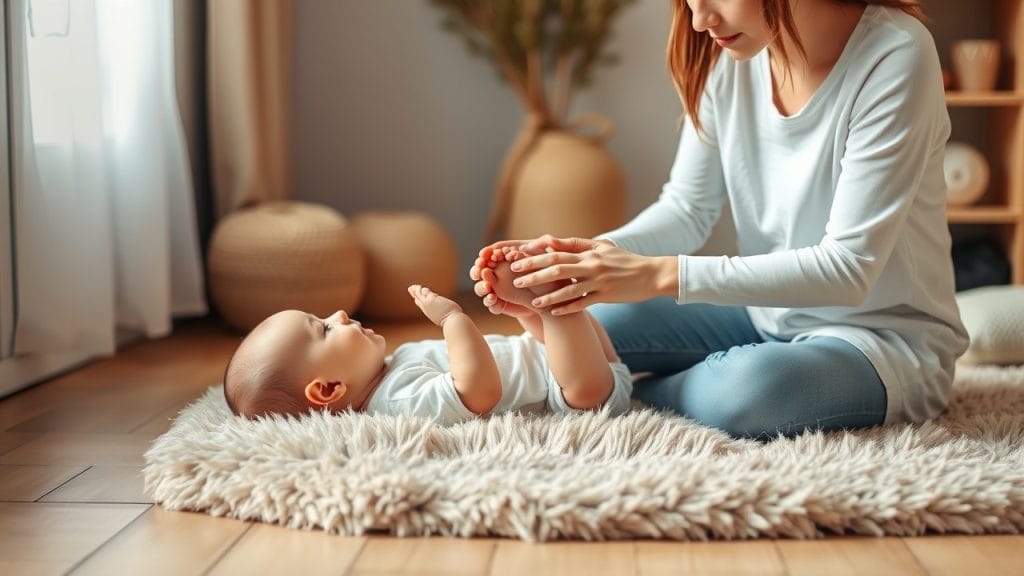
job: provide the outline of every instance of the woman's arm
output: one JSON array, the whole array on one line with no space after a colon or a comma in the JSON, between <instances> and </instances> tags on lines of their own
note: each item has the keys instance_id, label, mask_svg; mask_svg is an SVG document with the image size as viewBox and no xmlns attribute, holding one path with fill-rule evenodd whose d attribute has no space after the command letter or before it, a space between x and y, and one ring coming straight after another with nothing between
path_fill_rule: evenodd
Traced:
<instances>
[{"instance_id":1,"label":"woman's arm","mask_svg":"<svg viewBox=\"0 0 1024 576\"><path fill-rule=\"evenodd\" d=\"M877 61L863 82L852 105L840 163L841 170L831 191L831 205L821 238L816 244L767 254L733 257L687 257L680 259L680 301L779 307L859 306L877 284L906 231L915 209L935 218L930 222L918 220L912 225L934 227L937 235L946 231L941 216L945 202L942 168L943 147L949 134L949 122L941 82L939 62L931 42L908 43ZM948 252L916 254L924 266L948 260ZM897 294L906 285L890 285L886 288ZM932 242L931 248L941 248L942 242Z\"/></svg>"},{"instance_id":2,"label":"woman's arm","mask_svg":"<svg viewBox=\"0 0 1024 576\"><path fill-rule=\"evenodd\" d=\"M564 252L560 255L545 254L544 259L530 259L522 270L536 271L545 265L575 265L571 273L555 273L554 279L576 279L578 284L554 292L540 300L540 307L567 302L587 294L587 298L566 307L556 308L558 313L575 312L592 303L635 301L661 295L678 296L678 255L691 253L703 245L719 217L726 198L725 182L716 137L713 99L707 94L702 102L701 114L706 133L698 135L689 118L685 119L675 159L667 182L658 200L622 227L591 240L576 238L556 238L550 235L531 240L505 240L483 248L470 272L477 293L493 313L501 313L502 303L493 296L488 284L480 279L480 271L492 261L493 254L509 246L535 254ZM528 278L524 286L530 287L545 283L545 276ZM614 248L585 255L599 244L604 243Z\"/></svg>"},{"instance_id":3,"label":"woman's arm","mask_svg":"<svg viewBox=\"0 0 1024 576\"><path fill-rule=\"evenodd\" d=\"M833 189L823 192L831 195L831 209L820 240L814 245L744 256L676 256L676 293L672 294L679 302L778 307L859 306L879 280L906 227L915 201L932 210L945 202L940 191L942 146L950 131L935 57L929 44L892 52L873 68L853 106L841 166ZM586 253L579 240L565 241L562 254L543 254L522 262L525 287L562 278L576 278L577 284L562 293L554 293L540 305L556 305L594 290L614 291L564 309L569 312L592 302L623 301L635 296L621 291L624 285L636 282L645 294L663 293L665 267L617 254ZM644 255L658 254L640 235L625 235L607 234L620 248L636 252L635 245L642 245ZM651 212L644 228L671 237L672 226L657 223L659 216ZM658 204L667 209L672 205L663 197ZM630 228L639 218L621 229Z\"/></svg>"}]
</instances>

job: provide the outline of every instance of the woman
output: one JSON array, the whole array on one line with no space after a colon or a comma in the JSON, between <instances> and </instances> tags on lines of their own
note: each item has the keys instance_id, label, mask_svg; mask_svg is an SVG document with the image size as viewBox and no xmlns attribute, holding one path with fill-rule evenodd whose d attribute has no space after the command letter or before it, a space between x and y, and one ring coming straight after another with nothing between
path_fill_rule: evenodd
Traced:
<instances>
[{"instance_id":1,"label":"woman","mask_svg":"<svg viewBox=\"0 0 1024 576\"><path fill-rule=\"evenodd\" d=\"M636 383L634 396L739 436L758 437L931 419L945 408L956 361L968 342L955 304L943 171L944 146L950 131L937 53L916 1L764 0L691 0L675 3L668 49L668 65L685 109L680 145L668 182L658 200L623 227L592 240L544 237L530 241L505 241L484 249L472 272L477 293L494 313L504 309L479 274L493 248L519 244L535 255L516 263L525 287L561 280L563 287L537 299L537 305L562 314L603 302L590 310L607 329L620 356L633 372L651 373ZM690 256L704 243L726 200L730 202L737 230L739 257Z\"/></svg>"}]
</instances>

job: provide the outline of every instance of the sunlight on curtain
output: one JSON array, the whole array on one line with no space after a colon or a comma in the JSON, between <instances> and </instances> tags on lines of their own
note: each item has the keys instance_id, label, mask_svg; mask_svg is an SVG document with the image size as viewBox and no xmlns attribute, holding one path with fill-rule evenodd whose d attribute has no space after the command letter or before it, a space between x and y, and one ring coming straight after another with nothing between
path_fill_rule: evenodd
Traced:
<instances>
[{"instance_id":1,"label":"sunlight on curtain","mask_svg":"<svg viewBox=\"0 0 1024 576\"><path fill-rule=\"evenodd\" d=\"M189 166L175 97L171 0L20 0L13 2L11 18L21 18L29 25L13 27L12 35L14 192L17 261L18 319L15 336L16 354L76 351L108 354L114 351L116 328L128 328L152 337L169 333L173 315L206 313Z\"/></svg>"}]
</instances>

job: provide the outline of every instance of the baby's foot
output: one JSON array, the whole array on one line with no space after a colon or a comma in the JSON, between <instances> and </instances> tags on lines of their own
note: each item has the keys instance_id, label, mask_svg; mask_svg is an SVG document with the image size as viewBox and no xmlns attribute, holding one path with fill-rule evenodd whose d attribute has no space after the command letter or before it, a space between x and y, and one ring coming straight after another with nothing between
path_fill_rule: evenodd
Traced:
<instances>
[{"instance_id":1,"label":"baby's foot","mask_svg":"<svg viewBox=\"0 0 1024 576\"><path fill-rule=\"evenodd\" d=\"M520 288L513 285L513 280L521 274L512 271L510 267L513 261L529 256L513 248L506 248L501 251L496 251L492 259L495 263L491 268L494 277L491 281L492 290L497 297L508 302L533 309L532 301L536 296L546 294L560 287L561 283L551 283L525 288Z\"/></svg>"}]
</instances>

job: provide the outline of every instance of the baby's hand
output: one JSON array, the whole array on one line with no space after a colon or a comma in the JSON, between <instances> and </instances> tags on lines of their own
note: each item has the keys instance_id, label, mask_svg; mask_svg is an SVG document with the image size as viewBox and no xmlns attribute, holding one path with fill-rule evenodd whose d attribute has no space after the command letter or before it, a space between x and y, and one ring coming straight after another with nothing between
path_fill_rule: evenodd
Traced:
<instances>
[{"instance_id":1,"label":"baby's hand","mask_svg":"<svg viewBox=\"0 0 1024 576\"><path fill-rule=\"evenodd\" d=\"M434 292L425 286L417 285L412 285L408 287L408 291L413 298L415 303L421 310L425 316L438 326L442 326L445 320L452 316L463 312L462 308L455 302Z\"/></svg>"}]
</instances>

